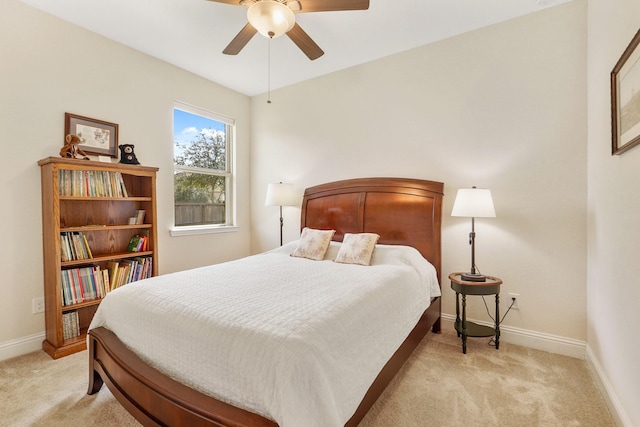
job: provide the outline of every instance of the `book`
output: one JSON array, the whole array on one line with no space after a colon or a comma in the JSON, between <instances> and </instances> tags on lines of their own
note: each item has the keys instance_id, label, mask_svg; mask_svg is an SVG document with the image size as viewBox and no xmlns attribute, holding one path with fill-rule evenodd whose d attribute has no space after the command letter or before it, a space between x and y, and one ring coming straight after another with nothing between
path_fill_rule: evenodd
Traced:
<instances>
[{"instance_id":1,"label":"book","mask_svg":"<svg viewBox=\"0 0 640 427\"><path fill-rule=\"evenodd\" d=\"M75 259L79 260L88 258L86 257L86 252L83 247L83 244L80 238L80 233L75 232L70 234L71 242L72 242L75 253Z\"/></svg>"},{"instance_id":2,"label":"book","mask_svg":"<svg viewBox=\"0 0 640 427\"><path fill-rule=\"evenodd\" d=\"M65 237L63 232L60 236L60 242L61 260L62 262L69 261L71 260L71 256L69 252L68 246L67 246Z\"/></svg>"},{"instance_id":3,"label":"book","mask_svg":"<svg viewBox=\"0 0 640 427\"><path fill-rule=\"evenodd\" d=\"M109 290L112 290L116 288L117 276L118 271L119 263L118 261L111 261L107 263L109 274L110 281L109 284Z\"/></svg>"},{"instance_id":4,"label":"book","mask_svg":"<svg viewBox=\"0 0 640 427\"><path fill-rule=\"evenodd\" d=\"M81 234L84 247L85 250L89 259L93 258L93 257L86 235L79 233Z\"/></svg>"},{"instance_id":5,"label":"book","mask_svg":"<svg viewBox=\"0 0 640 427\"><path fill-rule=\"evenodd\" d=\"M109 270L105 269L102 272L103 278L102 282L103 286L103 298L110 290L110 283Z\"/></svg>"},{"instance_id":6,"label":"book","mask_svg":"<svg viewBox=\"0 0 640 427\"><path fill-rule=\"evenodd\" d=\"M139 209L140 210L136 210L134 217L136 218L136 223L137 225L144 224L145 212L145 210Z\"/></svg>"},{"instance_id":7,"label":"book","mask_svg":"<svg viewBox=\"0 0 640 427\"><path fill-rule=\"evenodd\" d=\"M72 298L68 276L66 273L66 270L63 270L61 274L61 284L62 298L63 304L64 306L72 304Z\"/></svg>"},{"instance_id":8,"label":"book","mask_svg":"<svg viewBox=\"0 0 640 427\"><path fill-rule=\"evenodd\" d=\"M133 235L130 240L126 250L129 252L137 252L139 251L140 237L139 235Z\"/></svg>"}]
</instances>

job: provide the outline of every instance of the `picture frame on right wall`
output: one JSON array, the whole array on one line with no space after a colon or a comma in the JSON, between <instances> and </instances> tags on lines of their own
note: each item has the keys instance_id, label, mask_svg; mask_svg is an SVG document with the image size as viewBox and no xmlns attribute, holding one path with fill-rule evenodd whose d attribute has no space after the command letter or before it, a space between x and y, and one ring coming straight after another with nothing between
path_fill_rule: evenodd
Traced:
<instances>
[{"instance_id":1,"label":"picture frame on right wall","mask_svg":"<svg viewBox=\"0 0 640 427\"><path fill-rule=\"evenodd\" d=\"M612 117L612 155L619 155L640 143L640 31L639 29L611 72L611 95Z\"/></svg>"}]
</instances>

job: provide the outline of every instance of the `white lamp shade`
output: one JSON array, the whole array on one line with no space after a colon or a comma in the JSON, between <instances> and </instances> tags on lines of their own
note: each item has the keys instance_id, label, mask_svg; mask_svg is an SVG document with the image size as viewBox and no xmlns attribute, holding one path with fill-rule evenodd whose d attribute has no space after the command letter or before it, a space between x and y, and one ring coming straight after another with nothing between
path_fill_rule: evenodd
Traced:
<instances>
[{"instance_id":1,"label":"white lamp shade","mask_svg":"<svg viewBox=\"0 0 640 427\"><path fill-rule=\"evenodd\" d=\"M247 12L247 17L250 24L259 32L264 36L270 38L276 38L288 32L295 25L295 16L289 7L275 0L262 0L250 6Z\"/></svg>"},{"instance_id":2,"label":"white lamp shade","mask_svg":"<svg viewBox=\"0 0 640 427\"><path fill-rule=\"evenodd\" d=\"M268 185L265 203L266 206L296 206L297 202L293 184L285 183L270 183Z\"/></svg>"},{"instance_id":3,"label":"white lamp shade","mask_svg":"<svg viewBox=\"0 0 640 427\"><path fill-rule=\"evenodd\" d=\"M469 189L458 189L451 215L455 217L494 217L496 216L490 189L482 189L473 188Z\"/></svg>"}]
</instances>

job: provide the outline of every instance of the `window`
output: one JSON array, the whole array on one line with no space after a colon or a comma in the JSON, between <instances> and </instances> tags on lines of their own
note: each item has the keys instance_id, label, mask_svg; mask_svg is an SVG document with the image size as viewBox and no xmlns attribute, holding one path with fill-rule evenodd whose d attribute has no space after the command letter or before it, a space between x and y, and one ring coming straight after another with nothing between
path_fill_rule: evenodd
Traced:
<instances>
[{"instance_id":1,"label":"window","mask_svg":"<svg viewBox=\"0 0 640 427\"><path fill-rule=\"evenodd\" d=\"M181 231L201 232L208 229L213 230L234 226L233 201L232 139L234 134L234 120L184 104L176 103L173 110L174 134L174 228L171 235L181 235Z\"/></svg>"}]
</instances>

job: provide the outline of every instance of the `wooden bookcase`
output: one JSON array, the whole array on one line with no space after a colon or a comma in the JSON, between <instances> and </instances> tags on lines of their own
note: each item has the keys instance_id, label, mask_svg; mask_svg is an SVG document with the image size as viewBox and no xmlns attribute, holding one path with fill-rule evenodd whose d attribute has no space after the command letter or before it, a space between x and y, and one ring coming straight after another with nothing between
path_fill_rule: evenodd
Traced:
<instances>
[{"instance_id":1,"label":"wooden bookcase","mask_svg":"<svg viewBox=\"0 0 640 427\"><path fill-rule=\"evenodd\" d=\"M45 311L46 336L42 349L55 359L86 349L86 331L102 298L71 302L63 296L63 275L87 267L104 270L114 263L123 263L142 257L150 257L151 266L148 270L151 276L157 275L157 223L156 200L156 173L159 168L73 159L49 157L38 162L41 169ZM63 261L62 237L73 233L84 236L92 254L92 258ZM76 312L80 335L65 339L63 329L63 314ZM146 250L135 252L127 252L131 237L139 234L149 235ZM112 188L107 192L104 188L107 182L115 177L121 177L127 194L117 195ZM145 211L143 224L130 224L130 220L140 209ZM77 188L84 183L84 191Z\"/></svg>"}]
</instances>

